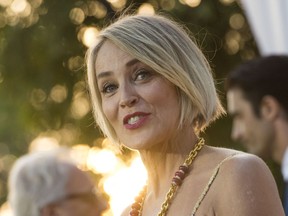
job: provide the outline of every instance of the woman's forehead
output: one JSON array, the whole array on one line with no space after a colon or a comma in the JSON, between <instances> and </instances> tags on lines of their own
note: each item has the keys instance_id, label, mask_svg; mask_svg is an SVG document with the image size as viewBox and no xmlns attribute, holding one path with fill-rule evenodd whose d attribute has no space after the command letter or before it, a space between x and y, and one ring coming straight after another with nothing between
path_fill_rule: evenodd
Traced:
<instances>
[{"instance_id":1,"label":"woman's forehead","mask_svg":"<svg viewBox=\"0 0 288 216\"><path fill-rule=\"evenodd\" d=\"M95 62L96 74L99 74L103 72L113 71L113 70L118 68L121 65L126 64L132 60L133 59L134 59L131 55L119 48L119 47L109 40L106 40L98 51L96 60Z\"/></svg>"}]
</instances>

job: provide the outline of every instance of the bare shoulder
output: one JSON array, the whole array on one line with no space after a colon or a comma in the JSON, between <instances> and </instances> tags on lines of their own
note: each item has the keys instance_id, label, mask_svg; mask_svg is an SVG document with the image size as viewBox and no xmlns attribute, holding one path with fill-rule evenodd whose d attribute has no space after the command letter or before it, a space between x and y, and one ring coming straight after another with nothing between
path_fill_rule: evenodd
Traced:
<instances>
[{"instance_id":1,"label":"bare shoulder","mask_svg":"<svg viewBox=\"0 0 288 216\"><path fill-rule=\"evenodd\" d=\"M270 171L268 167L264 161L262 159L255 155L236 150L224 148L213 147L209 147L209 151L210 157L209 155L210 159L212 154L214 159L216 158L217 163L218 163L222 162L221 167L221 171L224 176L227 174L229 178L234 177L230 174L236 175L237 177L244 176L244 178L246 174L251 172L251 174L257 173L267 174L268 176L272 176Z\"/></svg>"},{"instance_id":2,"label":"bare shoulder","mask_svg":"<svg viewBox=\"0 0 288 216\"><path fill-rule=\"evenodd\" d=\"M284 215L283 209L274 177L268 167L262 159L254 155L241 152L239 152L235 155L225 160L221 166L219 171L218 186L217 190L221 191L221 196L218 203L218 210L225 215L264 215ZM229 202L231 204L228 208L225 202Z\"/></svg>"},{"instance_id":3,"label":"bare shoulder","mask_svg":"<svg viewBox=\"0 0 288 216\"><path fill-rule=\"evenodd\" d=\"M230 157L227 161L227 162L222 165L227 169L236 169L241 172L240 173L244 171L245 172L254 171L252 170L256 171L260 169L260 171L268 172L270 173L269 169L266 164L262 159L255 155L238 151L233 154L233 157Z\"/></svg>"},{"instance_id":4,"label":"bare shoulder","mask_svg":"<svg viewBox=\"0 0 288 216\"><path fill-rule=\"evenodd\" d=\"M260 187L262 188L269 187L264 190L268 190L272 189L278 192L277 186L273 176L270 170L266 164L262 159L257 156L248 153L238 152L233 156L226 159L221 166L219 171L221 179L227 181L228 185L233 189L238 190L236 189L242 190L246 188L252 188L256 189Z\"/></svg>"}]
</instances>

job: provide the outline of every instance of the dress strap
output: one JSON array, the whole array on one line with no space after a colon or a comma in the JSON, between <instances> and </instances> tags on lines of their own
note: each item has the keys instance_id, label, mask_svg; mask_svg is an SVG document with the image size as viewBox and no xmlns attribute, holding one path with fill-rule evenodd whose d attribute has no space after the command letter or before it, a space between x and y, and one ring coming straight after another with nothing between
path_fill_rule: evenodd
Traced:
<instances>
[{"instance_id":1,"label":"dress strap","mask_svg":"<svg viewBox=\"0 0 288 216\"><path fill-rule=\"evenodd\" d=\"M238 153L235 153L231 155L222 160L217 166L214 170L213 174L210 178L208 183L204 189L198 200L195 205L192 212L191 216L195 216L196 212L198 209L200 205L204 199L209 190L211 186L214 181L215 180L220 168L223 163L231 158L237 154Z\"/></svg>"}]
</instances>

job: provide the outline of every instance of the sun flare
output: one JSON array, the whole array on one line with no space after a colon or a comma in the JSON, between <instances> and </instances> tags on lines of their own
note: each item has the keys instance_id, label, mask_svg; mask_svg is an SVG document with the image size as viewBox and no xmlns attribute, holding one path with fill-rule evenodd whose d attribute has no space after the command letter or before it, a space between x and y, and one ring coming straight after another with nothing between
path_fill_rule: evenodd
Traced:
<instances>
[{"instance_id":1,"label":"sun flare","mask_svg":"<svg viewBox=\"0 0 288 216\"><path fill-rule=\"evenodd\" d=\"M107 140L105 139L99 140L102 144L102 148L96 147L92 147L82 144L72 146L71 157L81 169L90 171L96 174L100 174L103 176L98 185L103 187L105 192L109 197L110 208L102 216L107 216L120 215L125 208L134 202L134 198L147 182L147 174L144 166L138 154L134 153L129 159L124 161L120 156L118 152L106 146ZM45 151L60 147L53 136L42 136L36 138L30 145L30 151ZM0 216L12 216L11 210L6 202L0 210Z\"/></svg>"}]
</instances>

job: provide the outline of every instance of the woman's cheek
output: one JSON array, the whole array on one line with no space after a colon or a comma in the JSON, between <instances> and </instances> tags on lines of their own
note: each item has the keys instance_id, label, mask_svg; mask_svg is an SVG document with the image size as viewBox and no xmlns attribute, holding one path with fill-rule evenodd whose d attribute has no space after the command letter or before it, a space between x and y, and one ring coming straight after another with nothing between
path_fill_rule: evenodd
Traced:
<instances>
[{"instance_id":1,"label":"woman's cheek","mask_svg":"<svg viewBox=\"0 0 288 216\"><path fill-rule=\"evenodd\" d=\"M106 117L109 120L110 124L112 120L113 122L113 117L114 119L117 113L115 108L115 104L114 106L113 103L104 100L103 102L102 100L102 106L103 112Z\"/></svg>"}]
</instances>

